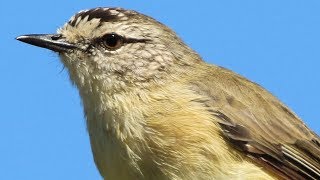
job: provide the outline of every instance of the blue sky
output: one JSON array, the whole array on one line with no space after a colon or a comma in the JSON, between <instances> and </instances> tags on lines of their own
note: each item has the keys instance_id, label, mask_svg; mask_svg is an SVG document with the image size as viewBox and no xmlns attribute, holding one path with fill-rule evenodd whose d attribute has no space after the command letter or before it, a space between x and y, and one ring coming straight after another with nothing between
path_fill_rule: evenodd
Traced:
<instances>
[{"instance_id":1,"label":"blue sky","mask_svg":"<svg viewBox=\"0 0 320 180\"><path fill-rule=\"evenodd\" d=\"M278 1L274 0L263 1L245 0L239 1L233 0L219 1L215 0L178 2L168 0L154 1L147 0L133 1L100 1L96 0L84 1L41 1L37 0L19 1L0 1L1 12L0 45L2 56L0 70L1 83L0 94L1 99L0 108L0 160L0 179L30 179L34 180L47 179L73 179L84 180L101 179L95 167L92 156L81 105L77 90L70 83L67 75L55 54L47 50L34 47L14 40L17 35L35 33L54 33L58 27L64 24L72 15L80 10L100 6L118 6L136 10L153 17L167 25L176 31L182 39L200 54L207 62L217 64L233 70L260 84L277 96L300 116L315 132L320 133L320 94L320 10L320 1L314 0L305 1L289 0Z\"/></svg>"}]
</instances>

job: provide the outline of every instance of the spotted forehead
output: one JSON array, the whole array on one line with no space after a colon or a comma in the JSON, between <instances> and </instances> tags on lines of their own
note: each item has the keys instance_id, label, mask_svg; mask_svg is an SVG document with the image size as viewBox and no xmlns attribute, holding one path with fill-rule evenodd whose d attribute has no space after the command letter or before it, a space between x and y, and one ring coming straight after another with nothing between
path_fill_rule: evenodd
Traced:
<instances>
[{"instance_id":1,"label":"spotted forehead","mask_svg":"<svg viewBox=\"0 0 320 180\"><path fill-rule=\"evenodd\" d=\"M107 22L122 21L126 20L132 16L137 15L138 13L134 11L122 9L123 8L93 8L95 9L85 10L81 11L72 17L68 23L70 25L74 27L76 27L81 20L87 18L87 21L89 21L93 19L97 19L101 22Z\"/></svg>"}]
</instances>

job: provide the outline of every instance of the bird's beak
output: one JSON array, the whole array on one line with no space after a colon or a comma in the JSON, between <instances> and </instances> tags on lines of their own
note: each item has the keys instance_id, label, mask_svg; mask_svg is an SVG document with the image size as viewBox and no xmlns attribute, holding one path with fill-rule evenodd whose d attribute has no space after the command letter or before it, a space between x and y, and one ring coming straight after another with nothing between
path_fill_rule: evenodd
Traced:
<instances>
[{"instance_id":1,"label":"bird's beak","mask_svg":"<svg viewBox=\"0 0 320 180\"><path fill-rule=\"evenodd\" d=\"M78 47L74 45L67 42L66 41L60 34L28 34L30 35L26 35L18 36L16 39L23 42L36 46L44 48L49 49L56 52L66 52L76 48Z\"/></svg>"}]
</instances>

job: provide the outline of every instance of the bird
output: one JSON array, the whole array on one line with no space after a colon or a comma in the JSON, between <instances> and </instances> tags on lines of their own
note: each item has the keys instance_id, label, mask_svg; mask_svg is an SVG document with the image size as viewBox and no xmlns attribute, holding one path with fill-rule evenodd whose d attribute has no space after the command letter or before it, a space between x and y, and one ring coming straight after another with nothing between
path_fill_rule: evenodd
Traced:
<instances>
[{"instance_id":1,"label":"bird","mask_svg":"<svg viewBox=\"0 0 320 180\"><path fill-rule=\"evenodd\" d=\"M81 98L94 161L103 179L129 180L142 179L158 180L261 179L320 179L320 138L298 116L276 97L259 85L228 69L207 63L193 50L171 29L153 18L135 11L116 7L99 7L78 12L54 34L30 34L18 36L16 40L51 50L57 53L62 63L67 70L71 81L77 88Z\"/></svg>"}]
</instances>

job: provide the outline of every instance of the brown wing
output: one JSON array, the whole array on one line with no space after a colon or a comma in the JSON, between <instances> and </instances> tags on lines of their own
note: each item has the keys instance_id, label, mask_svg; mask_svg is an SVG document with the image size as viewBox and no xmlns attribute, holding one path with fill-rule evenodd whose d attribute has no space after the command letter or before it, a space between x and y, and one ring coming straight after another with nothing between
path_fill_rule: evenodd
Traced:
<instances>
[{"instance_id":1,"label":"brown wing","mask_svg":"<svg viewBox=\"0 0 320 180\"><path fill-rule=\"evenodd\" d=\"M230 71L217 67L207 66L202 73L194 75L190 81L191 89L209 99L201 101L211 108L212 113L219 121L220 126L223 130L223 134L230 143L255 161L284 179L320 179L320 141L318 136L314 133L292 112L276 98L258 85L249 81L242 77Z\"/></svg>"}]
</instances>

